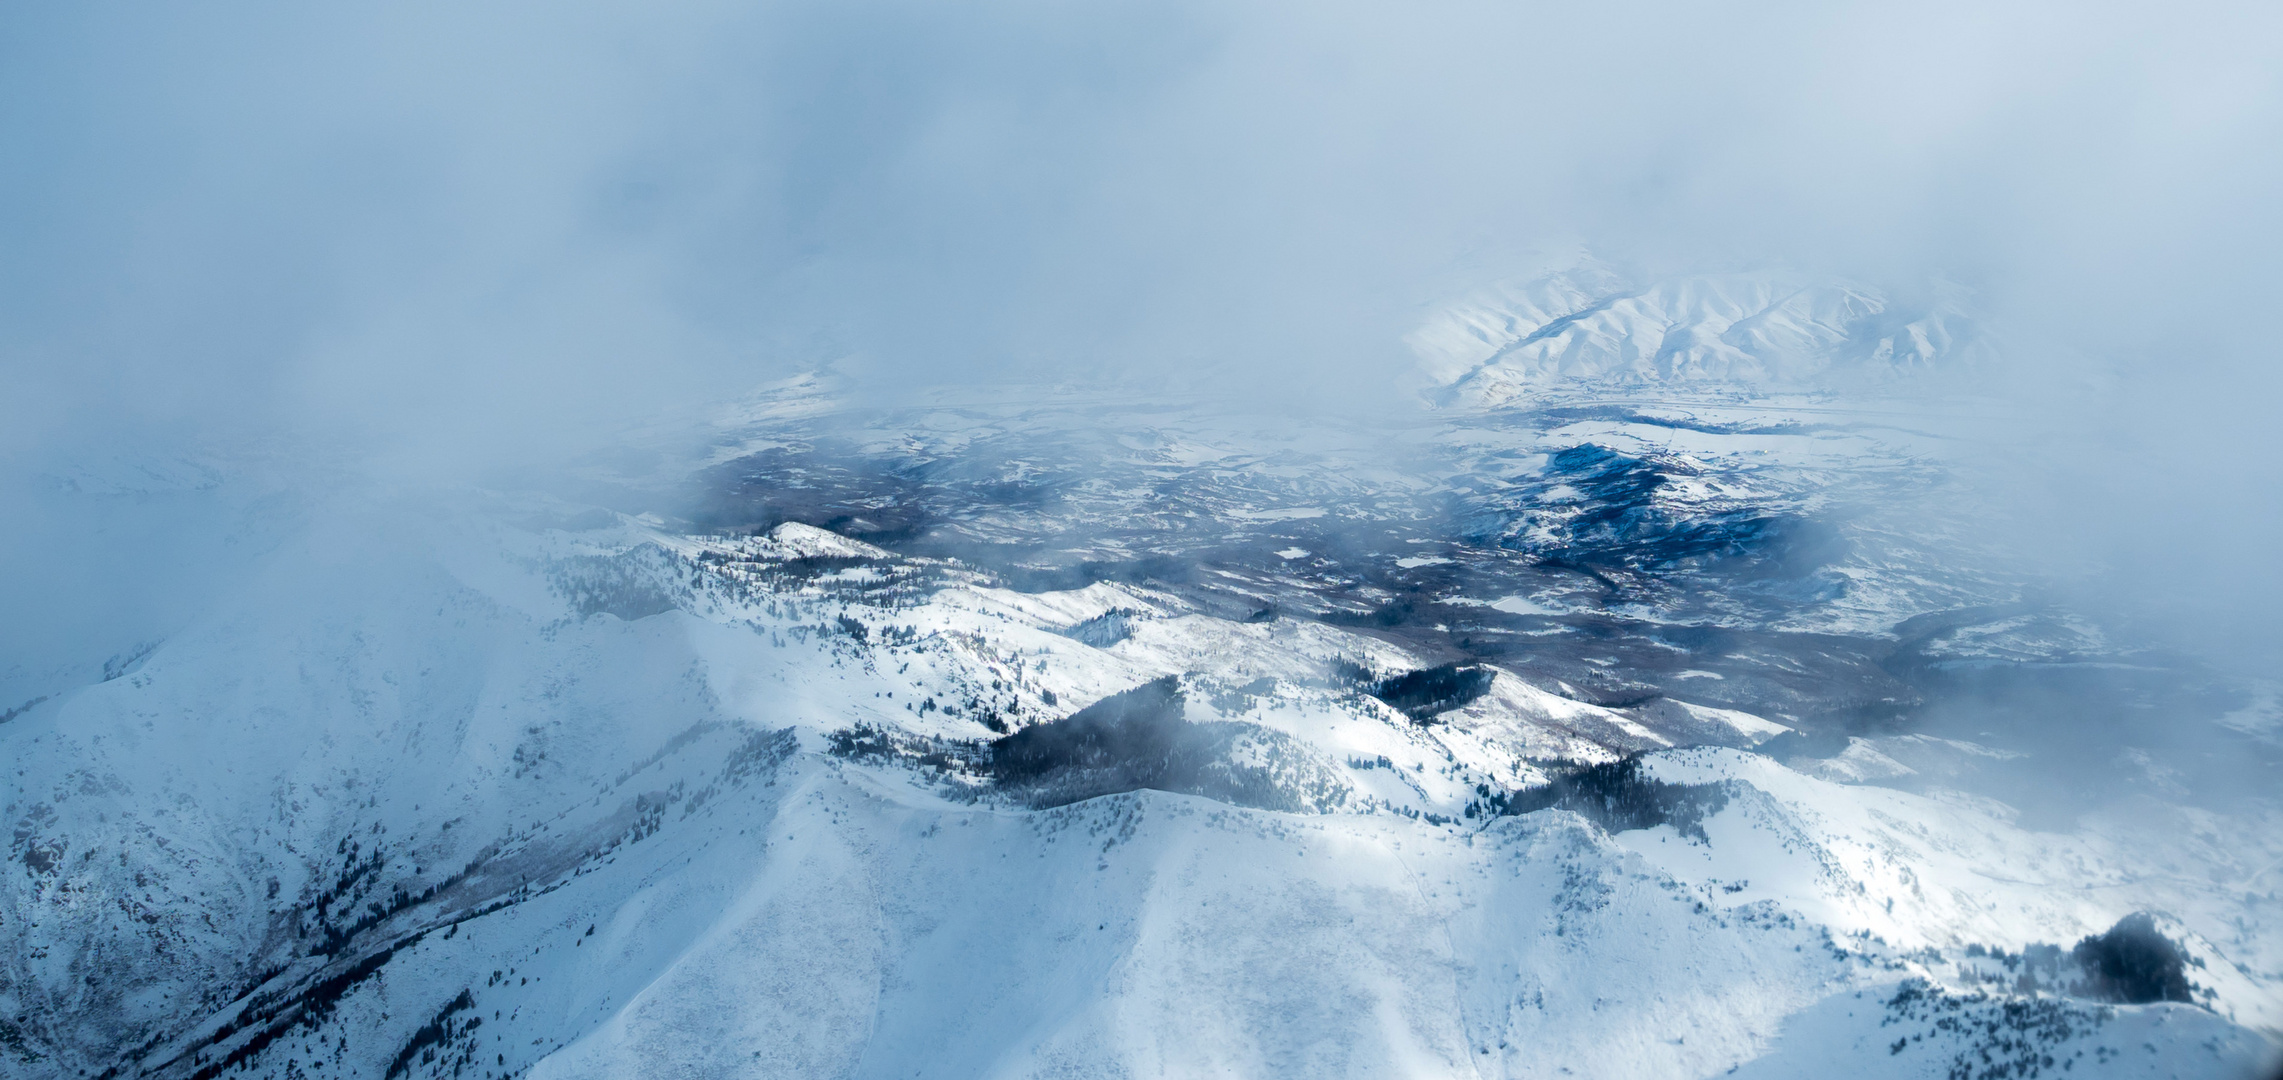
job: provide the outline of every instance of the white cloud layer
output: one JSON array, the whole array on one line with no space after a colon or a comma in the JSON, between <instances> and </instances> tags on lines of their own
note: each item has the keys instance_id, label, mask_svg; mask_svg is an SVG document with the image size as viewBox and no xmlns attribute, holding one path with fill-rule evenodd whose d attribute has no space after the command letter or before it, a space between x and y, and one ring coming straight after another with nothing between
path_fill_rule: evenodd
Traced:
<instances>
[{"instance_id":1,"label":"white cloud layer","mask_svg":"<svg viewBox=\"0 0 2283 1080\"><path fill-rule=\"evenodd\" d=\"M19 458L103 446L269 438L323 444L396 471L454 476L586 450L613 421L844 357L887 397L930 382L1142 373L1317 406L1374 400L1406 359L1400 340L1432 300L1579 250L1646 272L1780 266L1911 290L1939 277L1968 286L2009 334L2022 416L2009 437L2040 447L2004 470L2041 541L2137 568L2124 589L2254 643L2275 641L2275 348L2269 327L2283 233L2283 10L2270 5L1653 3L911 2L217 5L17 3L0 30L0 451Z\"/></svg>"}]
</instances>

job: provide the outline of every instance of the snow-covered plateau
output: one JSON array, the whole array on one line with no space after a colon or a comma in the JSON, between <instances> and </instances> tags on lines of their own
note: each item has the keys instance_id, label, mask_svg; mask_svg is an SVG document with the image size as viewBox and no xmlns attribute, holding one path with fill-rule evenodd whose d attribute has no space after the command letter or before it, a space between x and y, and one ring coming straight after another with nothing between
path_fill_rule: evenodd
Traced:
<instances>
[{"instance_id":1,"label":"snow-covered plateau","mask_svg":"<svg viewBox=\"0 0 2283 1080\"><path fill-rule=\"evenodd\" d=\"M2035 568L1984 539L1950 439L1895 396L1923 368L1995 362L1951 298L1907 310L1864 288L1741 275L1638 285L1583 271L1470 297L1413 335L1432 387L1419 406L1304 423L1203 402L1051 389L940 394L924 406L856 409L828 371L774 386L711 417L704 448L600 457L544 488L252 495L260 469L225 461L54 469L44 499L121 514L202 499L232 555L227 587L158 630L68 642L0 670L0 800L12 838L0 876L0 1075L31 1077L2031 1077L2267 1077L2283 1055L2283 815L2263 784L2283 761L2272 686L2241 685L2050 598Z\"/></svg>"}]
</instances>

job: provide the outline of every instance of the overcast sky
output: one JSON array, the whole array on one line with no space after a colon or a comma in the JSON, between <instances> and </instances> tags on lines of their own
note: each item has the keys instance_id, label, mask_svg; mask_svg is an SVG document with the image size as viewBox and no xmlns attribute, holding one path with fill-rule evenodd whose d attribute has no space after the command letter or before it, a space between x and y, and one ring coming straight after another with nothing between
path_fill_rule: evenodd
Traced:
<instances>
[{"instance_id":1,"label":"overcast sky","mask_svg":"<svg viewBox=\"0 0 2283 1080\"><path fill-rule=\"evenodd\" d=\"M2052 452L2019 482L2054 539L2141 567L2146 595L2184 597L2205 618L2274 630L2241 596L2276 597L2275 316L2283 235L2283 7L2271 4L1714 3L832 2L174 4L6 3L0 35L0 453L24 457L261 436L322 441L416 467L566 454L631 413L728 394L841 357L880 395L942 380L1052 379L1140 369L1292 398L1378 394L1406 359L1398 339L1433 301L1577 250L1646 272L1787 266L1907 290L1938 276L1968 286L2009 336L2025 424ZM2099 371L2099 392L2023 390Z\"/></svg>"}]
</instances>

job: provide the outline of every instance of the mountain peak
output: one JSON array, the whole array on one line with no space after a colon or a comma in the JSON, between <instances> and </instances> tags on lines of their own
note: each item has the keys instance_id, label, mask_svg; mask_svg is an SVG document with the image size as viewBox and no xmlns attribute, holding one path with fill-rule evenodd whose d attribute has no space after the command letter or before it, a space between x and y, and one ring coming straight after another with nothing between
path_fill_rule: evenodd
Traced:
<instances>
[{"instance_id":1,"label":"mountain peak","mask_svg":"<svg viewBox=\"0 0 2283 1080\"><path fill-rule=\"evenodd\" d=\"M1952 288L1939 289L1931 302L1907 305L1865 284L1786 272L1704 274L1640 281L1604 268L1581 268L1480 289L1437 310L1406 339L1441 404L1496 408L1528 393L1560 387L1727 386L1804 389L1854 382L1883 382L1982 359L1988 344Z\"/></svg>"}]
</instances>

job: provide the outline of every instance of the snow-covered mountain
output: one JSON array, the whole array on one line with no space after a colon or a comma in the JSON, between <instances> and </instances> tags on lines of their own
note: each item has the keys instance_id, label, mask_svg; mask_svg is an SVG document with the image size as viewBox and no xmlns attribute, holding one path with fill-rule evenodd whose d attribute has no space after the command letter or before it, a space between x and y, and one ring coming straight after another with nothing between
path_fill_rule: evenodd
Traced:
<instances>
[{"instance_id":1,"label":"snow-covered mountain","mask_svg":"<svg viewBox=\"0 0 2283 1080\"><path fill-rule=\"evenodd\" d=\"M1586 268L1486 289L1442 309L1407 339L1423 367L1447 399L1477 405L1507 404L1530 392L1564 384L1597 383L1639 386L1716 383L1801 387L1823 383L1884 383L1932 368L1978 364L1989 360L1990 342L1951 288L1937 289L1933 298L1916 306L1900 303L1867 286L1782 273L1734 273L1637 282L1609 269Z\"/></svg>"},{"instance_id":2,"label":"snow-covered mountain","mask_svg":"<svg viewBox=\"0 0 2283 1080\"><path fill-rule=\"evenodd\" d=\"M550 491L344 492L271 524L241 581L147 647L67 668L0 720L11 856L0 880L0 1062L28 1077L1193 1076L2256 1076L2283 1048L2283 817L2270 797L2202 779L2274 774L2273 702L2042 596L2034 568L1976 541L1973 503L1944 465L1952 443L1863 394L1838 398L1784 381L1824 363L1941 363L1964 337L1954 313L1909 314L1856 287L1704 278L1631 291L1576 274L1499 294L1420 331L1448 359L1437 408L1302 424L1210 405L993 390L870 413L839 405L830 378L796 380L725 410L702 454L598 460Z\"/></svg>"}]
</instances>

